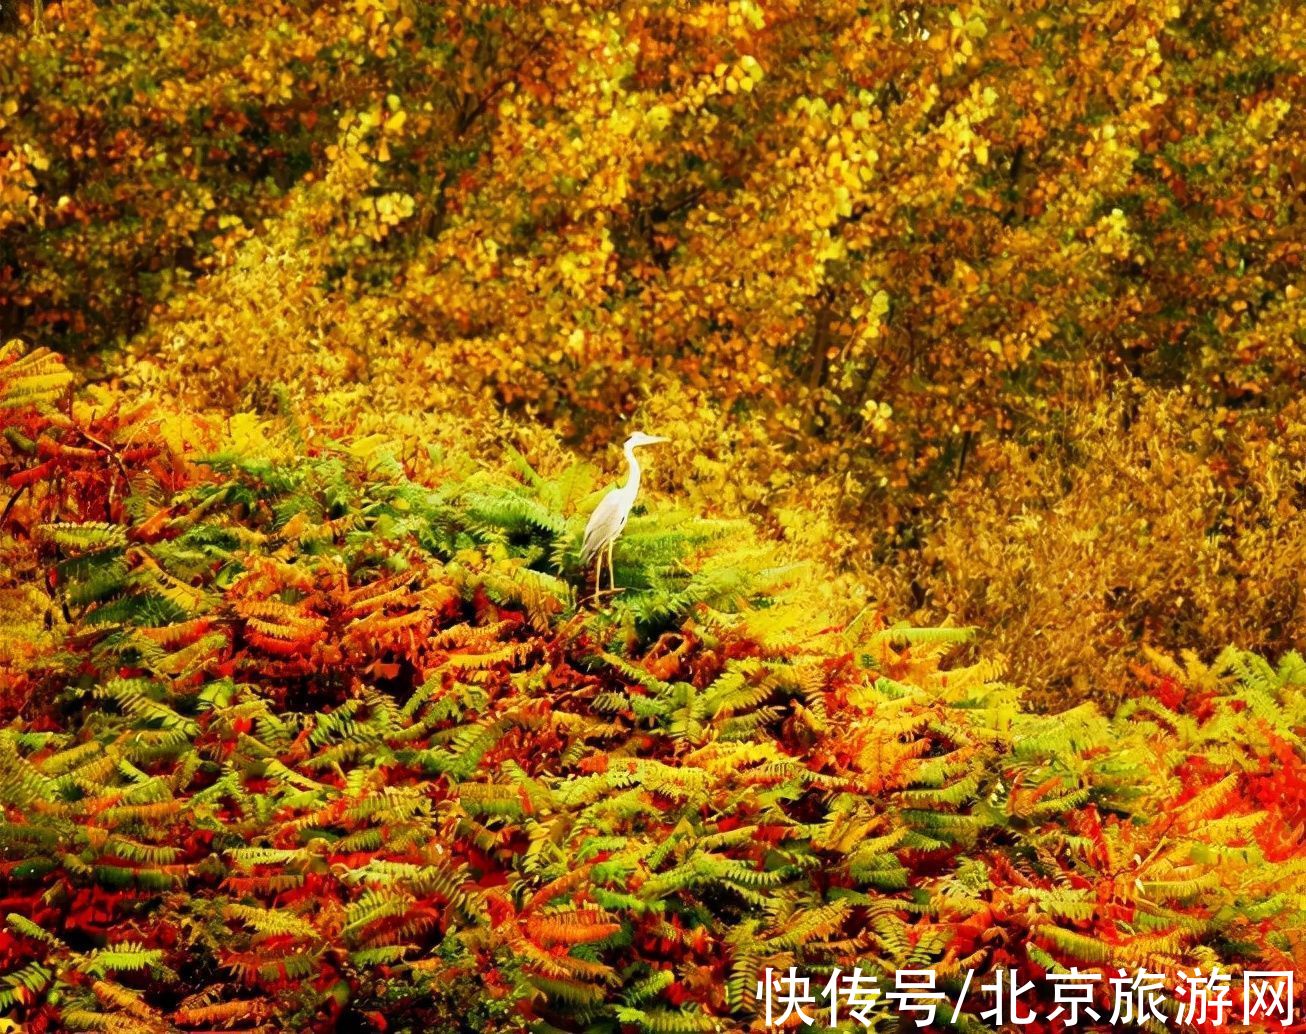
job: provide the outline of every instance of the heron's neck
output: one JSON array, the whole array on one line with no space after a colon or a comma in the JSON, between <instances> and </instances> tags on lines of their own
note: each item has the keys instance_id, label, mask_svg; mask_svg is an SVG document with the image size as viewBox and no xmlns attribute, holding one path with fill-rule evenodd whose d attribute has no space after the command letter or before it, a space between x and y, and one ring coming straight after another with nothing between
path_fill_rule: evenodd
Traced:
<instances>
[{"instance_id":1,"label":"heron's neck","mask_svg":"<svg viewBox=\"0 0 1306 1034\"><path fill-rule=\"evenodd\" d=\"M627 444L624 451L628 464L629 471L627 481L623 487L623 492L633 499L639 489L641 474L641 469L634 452L634 446Z\"/></svg>"}]
</instances>

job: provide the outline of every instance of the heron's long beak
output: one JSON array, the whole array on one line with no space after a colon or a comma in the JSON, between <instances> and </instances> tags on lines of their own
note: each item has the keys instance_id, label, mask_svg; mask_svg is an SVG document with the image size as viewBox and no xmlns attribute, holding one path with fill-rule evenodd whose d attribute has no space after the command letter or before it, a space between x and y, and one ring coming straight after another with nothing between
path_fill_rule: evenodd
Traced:
<instances>
[{"instance_id":1,"label":"heron's long beak","mask_svg":"<svg viewBox=\"0 0 1306 1034\"><path fill-rule=\"evenodd\" d=\"M664 443L670 441L670 438L662 436L649 436L649 437L644 444L651 444Z\"/></svg>"}]
</instances>

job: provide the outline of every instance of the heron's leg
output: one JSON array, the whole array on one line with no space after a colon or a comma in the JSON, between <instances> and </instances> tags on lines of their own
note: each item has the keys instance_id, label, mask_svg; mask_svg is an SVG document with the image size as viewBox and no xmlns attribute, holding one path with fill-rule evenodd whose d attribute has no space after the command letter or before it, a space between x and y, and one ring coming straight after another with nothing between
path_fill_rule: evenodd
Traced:
<instances>
[{"instance_id":1,"label":"heron's leg","mask_svg":"<svg viewBox=\"0 0 1306 1034\"><path fill-rule=\"evenodd\" d=\"M616 592L615 578L613 571L613 552L615 545L615 538L609 543L608 550L608 561L610 588L614 593Z\"/></svg>"},{"instance_id":2,"label":"heron's leg","mask_svg":"<svg viewBox=\"0 0 1306 1034\"><path fill-rule=\"evenodd\" d=\"M596 562L594 594L596 599L599 595L601 584L601 572L603 556L601 548L597 553Z\"/></svg>"}]
</instances>

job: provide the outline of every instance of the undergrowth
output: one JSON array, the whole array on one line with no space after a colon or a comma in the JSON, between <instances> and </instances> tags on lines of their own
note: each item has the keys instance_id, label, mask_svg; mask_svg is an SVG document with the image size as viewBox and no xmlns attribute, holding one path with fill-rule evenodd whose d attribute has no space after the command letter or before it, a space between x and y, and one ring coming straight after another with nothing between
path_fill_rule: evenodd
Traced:
<instances>
[{"instance_id":1,"label":"undergrowth","mask_svg":"<svg viewBox=\"0 0 1306 1034\"><path fill-rule=\"evenodd\" d=\"M824 624L793 571L744 524L706 521L655 506L633 519L616 550L617 594L593 600L575 549L597 486L584 468L546 480L515 454L496 472L444 453L427 457L420 480L375 440L341 440L299 421L232 420L226 426L108 393L76 393L55 357L8 347L0 358L6 626L0 634L0 915L0 1021L21 1030L711 1031L758 1023L757 978L768 967L821 974L855 965L881 976L928 965L954 993L966 973L1013 967L1030 979L1065 969L1303 968L1306 664L1291 653L1277 666L1231 649L1210 667L1155 658L1135 698L1110 717L1088 703L1054 716L1029 713L991 662L957 663L967 629L887 627L880 619ZM962 1013L960 1029L987 1029L975 1014Z\"/></svg>"}]
</instances>

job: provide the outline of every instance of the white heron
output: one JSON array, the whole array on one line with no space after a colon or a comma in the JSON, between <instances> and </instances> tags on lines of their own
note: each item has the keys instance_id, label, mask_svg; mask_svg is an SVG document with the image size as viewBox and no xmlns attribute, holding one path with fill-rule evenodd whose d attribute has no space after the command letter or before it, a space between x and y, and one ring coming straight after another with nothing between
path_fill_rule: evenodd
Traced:
<instances>
[{"instance_id":1,"label":"white heron","mask_svg":"<svg viewBox=\"0 0 1306 1034\"><path fill-rule=\"evenodd\" d=\"M595 508L586 526L581 551L582 563L588 564L590 559L597 556L595 575L595 596L599 593L603 553L607 552L610 588L615 589L612 554L615 541L625 526L636 499L640 484L641 469L635 454L635 448L668 441L665 437L649 435L636 430L625 442L624 451L629 471L626 483L610 490Z\"/></svg>"}]
</instances>

